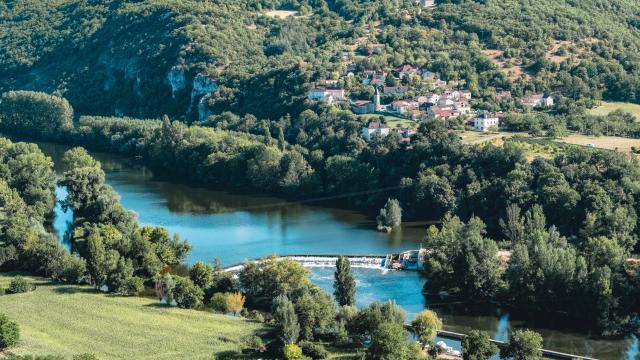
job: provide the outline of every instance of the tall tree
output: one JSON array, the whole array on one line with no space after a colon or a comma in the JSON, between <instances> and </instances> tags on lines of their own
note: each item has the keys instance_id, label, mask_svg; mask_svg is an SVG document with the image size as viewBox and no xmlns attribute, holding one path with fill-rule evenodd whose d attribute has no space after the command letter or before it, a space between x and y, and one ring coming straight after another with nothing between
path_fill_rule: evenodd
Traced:
<instances>
[{"instance_id":1,"label":"tall tree","mask_svg":"<svg viewBox=\"0 0 640 360\"><path fill-rule=\"evenodd\" d=\"M336 270L334 276L334 295L336 300L340 306L354 306L356 299L356 285L354 276L351 268L349 259L343 256L339 256L336 262Z\"/></svg>"},{"instance_id":2,"label":"tall tree","mask_svg":"<svg viewBox=\"0 0 640 360\"><path fill-rule=\"evenodd\" d=\"M273 315L276 323L278 336L281 341L285 344L295 344L299 338L300 332L300 326L298 322L298 318L296 314L294 305L285 295L280 295L275 298L273 306Z\"/></svg>"}]
</instances>

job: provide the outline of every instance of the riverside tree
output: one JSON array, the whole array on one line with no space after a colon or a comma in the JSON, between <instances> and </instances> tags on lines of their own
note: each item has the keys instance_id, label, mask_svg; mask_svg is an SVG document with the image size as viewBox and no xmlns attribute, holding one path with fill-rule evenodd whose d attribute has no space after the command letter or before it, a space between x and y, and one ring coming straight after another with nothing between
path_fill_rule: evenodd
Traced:
<instances>
[{"instance_id":1,"label":"riverside tree","mask_svg":"<svg viewBox=\"0 0 640 360\"><path fill-rule=\"evenodd\" d=\"M336 262L336 270L334 276L334 295L336 300L340 306L354 306L356 298L356 282L351 268L349 259L344 256L339 256Z\"/></svg>"},{"instance_id":2,"label":"riverside tree","mask_svg":"<svg viewBox=\"0 0 640 360\"><path fill-rule=\"evenodd\" d=\"M402 221L402 208L401 208L398 200L396 199L389 198L377 217L378 230L390 231L394 228L400 226Z\"/></svg>"},{"instance_id":3,"label":"riverside tree","mask_svg":"<svg viewBox=\"0 0 640 360\"><path fill-rule=\"evenodd\" d=\"M510 334L508 342L500 351L500 359L525 360L542 360L543 358L541 349L542 347L542 337L536 332L529 330L515 330Z\"/></svg>"},{"instance_id":4,"label":"riverside tree","mask_svg":"<svg viewBox=\"0 0 640 360\"><path fill-rule=\"evenodd\" d=\"M434 340L437 335L438 331L442 329L442 322L435 312L428 310L422 310L412 322L411 324L415 334L417 335L420 342L424 344L430 343Z\"/></svg>"},{"instance_id":5,"label":"riverside tree","mask_svg":"<svg viewBox=\"0 0 640 360\"><path fill-rule=\"evenodd\" d=\"M462 341L462 351L464 360L488 360L498 353L498 347L490 341L489 335L485 332L477 330L471 330Z\"/></svg>"}]
</instances>

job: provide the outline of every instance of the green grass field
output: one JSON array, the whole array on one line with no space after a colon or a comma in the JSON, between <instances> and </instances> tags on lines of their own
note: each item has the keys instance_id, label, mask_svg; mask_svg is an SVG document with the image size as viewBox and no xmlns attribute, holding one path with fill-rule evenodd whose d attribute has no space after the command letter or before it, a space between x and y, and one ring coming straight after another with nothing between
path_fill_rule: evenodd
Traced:
<instances>
[{"instance_id":1,"label":"green grass field","mask_svg":"<svg viewBox=\"0 0 640 360\"><path fill-rule=\"evenodd\" d=\"M609 114L609 113L619 109L632 114L635 115L636 119L640 120L640 105L636 104L619 102L602 102L601 105L589 111L591 114L596 115L603 116Z\"/></svg>"},{"instance_id":2,"label":"green grass field","mask_svg":"<svg viewBox=\"0 0 640 360\"><path fill-rule=\"evenodd\" d=\"M378 119L381 115L385 120L389 127L401 127L410 128L418 126L418 122L407 119L397 117L389 115L369 114L361 114L356 116L360 118L368 120L371 119Z\"/></svg>"},{"instance_id":3,"label":"green grass field","mask_svg":"<svg viewBox=\"0 0 640 360\"><path fill-rule=\"evenodd\" d=\"M98 293L90 287L70 285L54 284L44 279L28 278L38 287L31 293L0 296L0 311L9 316L20 325L21 339L19 346L10 349L12 353L40 355L48 354L61 355L69 358L75 354L92 353L103 359L213 359L215 354L227 351L238 351L242 349L242 341L249 335L260 333L265 330L260 324L229 316L217 315L210 312L169 308L159 305L157 300L138 297L116 297ZM10 274L0 274L0 287L6 288L11 278Z\"/></svg>"}]
</instances>

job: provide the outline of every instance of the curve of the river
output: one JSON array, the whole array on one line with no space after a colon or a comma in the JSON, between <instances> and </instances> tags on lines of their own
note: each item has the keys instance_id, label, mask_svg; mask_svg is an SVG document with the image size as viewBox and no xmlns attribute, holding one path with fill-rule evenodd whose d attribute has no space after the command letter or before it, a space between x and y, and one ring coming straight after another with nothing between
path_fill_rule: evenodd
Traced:
<instances>
[{"instance_id":1,"label":"curve of the river","mask_svg":"<svg viewBox=\"0 0 640 360\"><path fill-rule=\"evenodd\" d=\"M424 232L424 224L405 224L402 229L389 235L376 232L372 221L363 215L353 211L304 205L262 195L237 195L191 187L154 179L150 170L126 159L110 155L94 153L95 157L102 162L107 181L120 195L123 206L137 213L141 224L165 226L173 233L178 233L192 244L193 250L187 260L191 263L198 260L210 261L217 256L227 265L248 259L275 254L373 254L380 255L418 247ZM497 340L506 340L509 328L529 326L544 335L545 348L571 353L590 356L605 360L639 360L637 339L609 340L590 339L587 335L564 329L561 324L539 326L509 318L509 314L496 309L480 312L465 306L434 307L443 319L446 330L465 333L472 329L486 330ZM385 271L374 269L354 268L357 279L357 305L362 306L376 300L384 301L392 298L407 311L410 318L429 305L420 291L425 280L419 273ZM332 293L333 267L312 267L311 281ZM61 157L68 147L40 142L41 149L59 166ZM54 227L60 233L64 232L72 216L57 207ZM64 189L58 188L58 197L65 198ZM460 345L450 342L455 348Z\"/></svg>"}]
</instances>

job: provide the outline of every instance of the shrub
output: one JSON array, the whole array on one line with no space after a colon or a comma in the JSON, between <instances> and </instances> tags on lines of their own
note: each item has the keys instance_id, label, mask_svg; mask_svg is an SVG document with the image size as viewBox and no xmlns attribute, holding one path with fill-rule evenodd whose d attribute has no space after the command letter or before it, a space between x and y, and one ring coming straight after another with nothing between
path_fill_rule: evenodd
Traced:
<instances>
[{"instance_id":1,"label":"shrub","mask_svg":"<svg viewBox=\"0 0 640 360\"><path fill-rule=\"evenodd\" d=\"M246 339L245 340L245 344L246 348L256 351L261 351L261 352L265 350L265 346L264 342L261 337L255 336L250 336Z\"/></svg>"},{"instance_id":2,"label":"shrub","mask_svg":"<svg viewBox=\"0 0 640 360\"><path fill-rule=\"evenodd\" d=\"M3 350L9 347L13 346L18 343L19 337L19 328L16 322L10 320L8 316L4 314L0 314L0 350Z\"/></svg>"},{"instance_id":3,"label":"shrub","mask_svg":"<svg viewBox=\"0 0 640 360\"><path fill-rule=\"evenodd\" d=\"M144 287L143 280L139 277L135 276L126 280L122 289L121 290L123 291L123 295L127 295L132 296L137 295L141 292L143 291Z\"/></svg>"},{"instance_id":4,"label":"shrub","mask_svg":"<svg viewBox=\"0 0 640 360\"><path fill-rule=\"evenodd\" d=\"M244 308L245 298L239 291L234 293L227 293L225 296L225 306L227 311L232 311L235 315L239 312Z\"/></svg>"},{"instance_id":5,"label":"shrub","mask_svg":"<svg viewBox=\"0 0 640 360\"><path fill-rule=\"evenodd\" d=\"M201 306L203 300L204 294L202 289L201 289L192 282L191 279L177 276L174 278L176 279L175 286L173 290L174 299L179 307L184 308L197 308Z\"/></svg>"},{"instance_id":6,"label":"shrub","mask_svg":"<svg viewBox=\"0 0 640 360\"><path fill-rule=\"evenodd\" d=\"M226 305L226 294L224 293L216 293L211 297L210 304L213 311L222 313L226 313L227 310Z\"/></svg>"},{"instance_id":7,"label":"shrub","mask_svg":"<svg viewBox=\"0 0 640 360\"><path fill-rule=\"evenodd\" d=\"M309 341L301 341L300 345L303 354L309 357L314 360L326 359L328 355L327 351L323 345L314 343Z\"/></svg>"},{"instance_id":8,"label":"shrub","mask_svg":"<svg viewBox=\"0 0 640 360\"><path fill-rule=\"evenodd\" d=\"M284 348L284 358L287 360L299 360L304 359L302 352L302 350L298 345L294 344L286 344Z\"/></svg>"},{"instance_id":9,"label":"shrub","mask_svg":"<svg viewBox=\"0 0 640 360\"><path fill-rule=\"evenodd\" d=\"M35 287L26 279L22 277L18 276L11 280L9 287L5 290L7 294L12 294L25 293L34 290Z\"/></svg>"},{"instance_id":10,"label":"shrub","mask_svg":"<svg viewBox=\"0 0 640 360\"><path fill-rule=\"evenodd\" d=\"M251 310L253 311L249 311L246 317L251 320L253 320L261 323L265 321L264 315L260 312L256 310Z\"/></svg>"},{"instance_id":11,"label":"shrub","mask_svg":"<svg viewBox=\"0 0 640 360\"><path fill-rule=\"evenodd\" d=\"M75 284L80 283L84 280L86 273L86 264L85 260L77 256L70 255L66 257L64 262L65 266L61 274L61 278L68 283Z\"/></svg>"}]
</instances>

